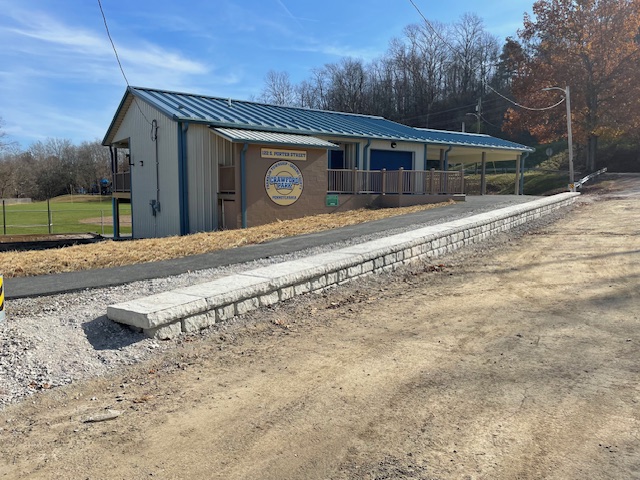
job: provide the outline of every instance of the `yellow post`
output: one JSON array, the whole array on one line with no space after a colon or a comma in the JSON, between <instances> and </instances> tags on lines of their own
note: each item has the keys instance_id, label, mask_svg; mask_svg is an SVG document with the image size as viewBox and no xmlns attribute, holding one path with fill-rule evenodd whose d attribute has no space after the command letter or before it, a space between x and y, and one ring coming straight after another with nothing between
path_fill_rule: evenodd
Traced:
<instances>
[{"instance_id":1,"label":"yellow post","mask_svg":"<svg viewBox=\"0 0 640 480\"><path fill-rule=\"evenodd\" d=\"M4 322L6 317L5 312L4 292L3 279L3 275L0 274L0 324Z\"/></svg>"}]
</instances>

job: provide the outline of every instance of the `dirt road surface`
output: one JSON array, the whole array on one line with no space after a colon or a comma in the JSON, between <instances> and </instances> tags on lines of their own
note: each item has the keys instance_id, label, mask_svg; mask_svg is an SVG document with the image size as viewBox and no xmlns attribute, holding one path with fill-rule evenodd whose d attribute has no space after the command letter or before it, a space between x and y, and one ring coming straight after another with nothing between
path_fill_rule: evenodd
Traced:
<instances>
[{"instance_id":1,"label":"dirt road surface","mask_svg":"<svg viewBox=\"0 0 640 480\"><path fill-rule=\"evenodd\" d=\"M443 259L444 266L423 264L393 275L372 277L322 295L313 295L258 312L203 335L181 338L172 350L115 375L48 391L0 412L0 478L184 479L640 479L640 177L623 177L624 192L583 196L584 202L564 218L525 236L508 238ZM86 423L111 410L116 419Z\"/></svg>"}]
</instances>

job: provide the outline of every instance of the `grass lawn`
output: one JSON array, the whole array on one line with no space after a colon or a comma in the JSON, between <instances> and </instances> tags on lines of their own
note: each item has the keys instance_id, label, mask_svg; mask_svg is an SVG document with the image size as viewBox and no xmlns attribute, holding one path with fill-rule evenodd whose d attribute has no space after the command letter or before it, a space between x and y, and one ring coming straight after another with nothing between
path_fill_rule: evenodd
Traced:
<instances>
[{"instance_id":1,"label":"grass lawn","mask_svg":"<svg viewBox=\"0 0 640 480\"><path fill-rule=\"evenodd\" d=\"M524 178L524 195L541 195L548 194L562 188L567 189L568 181L568 173L564 173L537 171L530 171L525 173ZM487 192L491 194L514 194L515 173L507 173L503 174L486 174ZM465 180L479 184L480 180L480 175L466 175Z\"/></svg>"},{"instance_id":2,"label":"grass lawn","mask_svg":"<svg viewBox=\"0 0 640 480\"><path fill-rule=\"evenodd\" d=\"M3 211L0 211L0 234L15 235L85 233L113 234L112 219L112 206L111 197L106 197L82 195L56 197L50 201L48 206L46 201L26 204L17 204L5 205ZM130 215L130 205L126 204L120 206L120 215ZM132 227L121 227L121 233L130 233ZM50 214L51 220L51 226L48 220Z\"/></svg>"}]
</instances>

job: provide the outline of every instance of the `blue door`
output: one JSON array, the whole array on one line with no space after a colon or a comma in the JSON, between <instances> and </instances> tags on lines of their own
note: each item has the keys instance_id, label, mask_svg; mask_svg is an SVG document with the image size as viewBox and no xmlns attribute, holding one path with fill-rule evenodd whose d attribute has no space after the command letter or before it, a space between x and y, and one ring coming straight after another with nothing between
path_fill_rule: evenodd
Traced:
<instances>
[{"instance_id":1,"label":"blue door","mask_svg":"<svg viewBox=\"0 0 640 480\"><path fill-rule=\"evenodd\" d=\"M398 170L402 168L405 170L413 170L413 152L381 150L370 150L370 170L380 170L384 169L388 170Z\"/></svg>"}]
</instances>

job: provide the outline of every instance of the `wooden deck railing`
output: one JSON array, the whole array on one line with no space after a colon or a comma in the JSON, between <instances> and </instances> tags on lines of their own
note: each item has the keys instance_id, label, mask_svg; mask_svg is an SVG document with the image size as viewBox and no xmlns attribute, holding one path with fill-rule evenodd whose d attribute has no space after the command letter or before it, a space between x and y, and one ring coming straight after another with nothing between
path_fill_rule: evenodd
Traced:
<instances>
[{"instance_id":1,"label":"wooden deck railing","mask_svg":"<svg viewBox=\"0 0 640 480\"><path fill-rule=\"evenodd\" d=\"M464 193L464 176L462 171L441 171L431 170L423 171L405 170L401 169L396 171L378 170L373 171L336 169L328 169L327 174L328 184L327 193L351 194L459 194ZM219 193L235 193L235 166L219 166Z\"/></svg>"},{"instance_id":2,"label":"wooden deck railing","mask_svg":"<svg viewBox=\"0 0 640 480\"><path fill-rule=\"evenodd\" d=\"M112 191L115 192L127 192L125 193L131 192L131 172L119 172L113 174L113 186Z\"/></svg>"},{"instance_id":3,"label":"wooden deck railing","mask_svg":"<svg viewBox=\"0 0 640 480\"><path fill-rule=\"evenodd\" d=\"M346 194L420 194L464 194L464 173L457 171L439 171L433 170L421 171L405 170L401 169L396 171L377 170L373 171L357 170L344 170L328 169L328 192Z\"/></svg>"}]
</instances>

